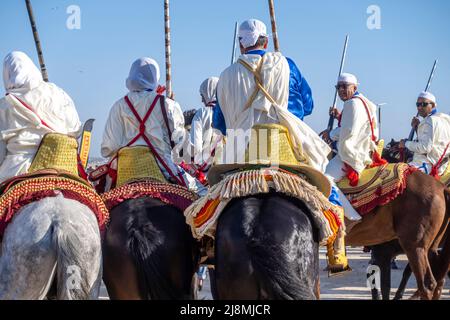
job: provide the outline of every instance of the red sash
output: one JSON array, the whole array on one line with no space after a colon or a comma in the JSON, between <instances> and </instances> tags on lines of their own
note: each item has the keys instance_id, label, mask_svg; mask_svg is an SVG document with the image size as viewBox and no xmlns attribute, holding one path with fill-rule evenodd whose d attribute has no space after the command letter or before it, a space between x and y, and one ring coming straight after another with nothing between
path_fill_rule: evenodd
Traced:
<instances>
[{"instance_id":1,"label":"red sash","mask_svg":"<svg viewBox=\"0 0 450 320\"><path fill-rule=\"evenodd\" d=\"M148 119L153 111L159 99L162 112L166 127L167 127L171 146L173 149L174 143L171 138L171 134L166 112L164 105L164 97L161 95L157 95L153 101L150 107L144 116L144 118L140 117L135 108L127 96L124 97L125 101L135 117L139 123L139 133L126 145L129 146L133 144L142 137L145 142L150 149L153 154L169 174L179 185L186 186L182 177L182 173L180 171L176 176L172 171L167 164L163 159L158 153L149 139L146 134L146 128L145 124Z\"/></svg>"},{"instance_id":2,"label":"red sash","mask_svg":"<svg viewBox=\"0 0 450 320\"><path fill-rule=\"evenodd\" d=\"M345 172L351 186L357 186L359 179L359 174L352 167L347 164L345 164L343 171ZM370 126L371 132L371 140L377 144L378 144L377 138L375 135L374 130L373 119L371 116L370 112L366 103L362 98L358 96L354 96L354 98L358 98L363 104L367 114ZM371 168L383 165L387 163L387 161L381 157L381 156L376 149L372 154L372 163L370 166ZM340 125L341 119L339 119L339 127Z\"/></svg>"}]
</instances>

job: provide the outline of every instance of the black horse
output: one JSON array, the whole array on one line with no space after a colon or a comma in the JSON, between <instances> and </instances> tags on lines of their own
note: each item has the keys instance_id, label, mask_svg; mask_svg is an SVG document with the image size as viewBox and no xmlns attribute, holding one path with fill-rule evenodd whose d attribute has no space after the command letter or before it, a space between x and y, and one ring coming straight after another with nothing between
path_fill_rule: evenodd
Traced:
<instances>
[{"instance_id":1,"label":"black horse","mask_svg":"<svg viewBox=\"0 0 450 320\"><path fill-rule=\"evenodd\" d=\"M103 245L103 251L104 267L103 278L111 299L194 299L194 283L193 278L198 266L199 253L197 243L193 237L182 211L157 199L145 197L130 199L113 208L110 213L111 222L106 233Z\"/></svg>"},{"instance_id":2,"label":"black horse","mask_svg":"<svg viewBox=\"0 0 450 320\"><path fill-rule=\"evenodd\" d=\"M268 193L234 199L226 207L219 218L216 231L215 254L215 275L214 279L215 295L218 299L246 299L250 300L269 299L318 299L320 294L319 283L319 276L318 231L312 222L309 211L301 201L276 193Z\"/></svg>"}]
</instances>

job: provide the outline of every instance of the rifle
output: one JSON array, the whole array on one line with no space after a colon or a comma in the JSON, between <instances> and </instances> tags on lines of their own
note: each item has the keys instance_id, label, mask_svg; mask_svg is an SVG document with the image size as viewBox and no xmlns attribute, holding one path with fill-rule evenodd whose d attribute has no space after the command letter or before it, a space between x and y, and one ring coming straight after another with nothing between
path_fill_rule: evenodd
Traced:
<instances>
[{"instance_id":1,"label":"rifle","mask_svg":"<svg viewBox=\"0 0 450 320\"><path fill-rule=\"evenodd\" d=\"M347 35L345 41L344 48L342 54L339 71L338 78L342 74L344 63L345 61L347 48L349 35ZM331 114L328 123L327 130L330 131L333 129L334 122L334 118ZM339 90L335 89L335 93L333 103L333 107L336 107L337 98L338 96L338 91Z\"/></svg>"},{"instance_id":2,"label":"rifle","mask_svg":"<svg viewBox=\"0 0 450 320\"><path fill-rule=\"evenodd\" d=\"M437 58L434 62L431 72L428 79L427 84L425 88L426 93L427 92L431 84L432 78L433 78L437 63ZM414 137L415 132L415 128L412 128L408 137L408 141L412 141ZM417 113L416 116L417 118L419 115L419 113Z\"/></svg>"}]
</instances>

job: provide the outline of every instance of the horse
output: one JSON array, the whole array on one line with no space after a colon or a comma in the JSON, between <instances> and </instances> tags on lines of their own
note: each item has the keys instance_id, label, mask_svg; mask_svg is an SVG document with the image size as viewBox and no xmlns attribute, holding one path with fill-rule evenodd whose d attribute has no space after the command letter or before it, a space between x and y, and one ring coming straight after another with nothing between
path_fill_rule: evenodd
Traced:
<instances>
[{"instance_id":1,"label":"horse","mask_svg":"<svg viewBox=\"0 0 450 320\"><path fill-rule=\"evenodd\" d=\"M195 285L194 276L199 264L199 248L186 222L182 211L155 198L145 196L126 200L110 210L110 223L106 233L103 248L104 269L103 277L110 299L138 300L155 299L169 300L176 299L195 299Z\"/></svg>"},{"instance_id":2,"label":"horse","mask_svg":"<svg viewBox=\"0 0 450 320\"><path fill-rule=\"evenodd\" d=\"M215 243L215 276L210 279L214 284L214 296L220 299L245 299L249 300L264 299L318 299L320 294L318 240L318 231L312 222L309 211L301 201L275 192L260 194L233 199L222 212L217 223Z\"/></svg>"},{"instance_id":3,"label":"horse","mask_svg":"<svg viewBox=\"0 0 450 320\"><path fill-rule=\"evenodd\" d=\"M94 214L88 207L77 201L65 197L60 194L54 197L48 197L30 203L20 208L6 228L2 242L0 261L0 299L44 299L54 281L56 281L56 299L95 299L99 296L102 274L101 240L98 223Z\"/></svg>"},{"instance_id":4,"label":"horse","mask_svg":"<svg viewBox=\"0 0 450 320\"><path fill-rule=\"evenodd\" d=\"M436 299L440 297L450 259L449 249L444 249L438 258L437 250L440 240L449 232L445 230L449 222L450 202L450 191L442 184L432 177L418 171L413 173L408 177L407 186L405 192L387 205L380 207L370 214L377 214L381 212L392 215L397 239L387 243L381 243L371 246L374 263L380 267L383 299L389 299L390 285L390 266L392 258L401 253L406 253L412 270L416 277L419 289L413 297L420 297L426 299ZM397 162L411 158L412 154L405 149L398 148L398 143L392 140L383 153L383 157L390 162ZM378 290L372 290L372 298L378 299ZM439 268L435 278L431 269ZM396 295L397 299L403 291L399 291Z\"/></svg>"},{"instance_id":5,"label":"horse","mask_svg":"<svg viewBox=\"0 0 450 320\"><path fill-rule=\"evenodd\" d=\"M391 272L390 261L398 255L404 253L397 239L385 243L377 245L371 247L372 257L374 264L380 266L381 278L381 288L382 298L387 300L390 298L391 280ZM408 162L412 161L413 153L407 149L399 148L399 142L392 139L383 151L383 158L387 160L390 163L395 163L407 161ZM408 263L404 270L400 284L394 296L394 300L398 300L402 299L408 280L412 273L411 267ZM377 300L381 298L377 288L372 291L372 297ZM435 258L431 257L432 261L430 261L432 269L434 269ZM435 247L431 252L434 256L438 253Z\"/></svg>"}]
</instances>

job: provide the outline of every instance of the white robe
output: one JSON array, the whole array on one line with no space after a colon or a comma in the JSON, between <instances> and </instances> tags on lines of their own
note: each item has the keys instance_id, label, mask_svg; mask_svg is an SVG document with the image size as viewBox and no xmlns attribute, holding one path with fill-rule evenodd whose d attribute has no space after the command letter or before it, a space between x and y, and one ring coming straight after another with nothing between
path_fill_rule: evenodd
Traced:
<instances>
[{"instance_id":1,"label":"white robe","mask_svg":"<svg viewBox=\"0 0 450 320\"><path fill-rule=\"evenodd\" d=\"M443 113L436 113L436 114L428 116L421 121L418 127L417 134L417 141L407 141L404 146L414 153L413 160L411 164L418 167L423 165L427 166L428 173L430 174L431 166L436 164L443 154L448 143L450 143L450 116ZM448 165L448 162L444 162L438 170L440 175L444 172ZM450 146L445 153L447 157L450 153Z\"/></svg>"},{"instance_id":2,"label":"white robe","mask_svg":"<svg viewBox=\"0 0 450 320\"><path fill-rule=\"evenodd\" d=\"M372 134L369 119L365 108L361 100L357 98L353 98L345 101L341 118L341 126L336 128L330 132L330 138L338 143L338 154L332 164L330 163L332 168L328 168L327 172L337 180L344 176L342 170L344 162L349 165L360 174L368 165L372 164L371 151L376 150L376 145L372 140ZM378 140L378 121L376 115L376 106L361 94L357 95L362 98L367 104L374 128L374 134ZM339 161L343 162L340 166L335 162ZM340 173L341 177L337 177Z\"/></svg>"},{"instance_id":3,"label":"white robe","mask_svg":"<svg viewBox=\"0 0 450 320\"><path fill-rule=\"evenodd\" d=\"M194 164L200 167L208 168L213 162L213 157L211 153L217 148L220 148L222 137L219 131L214 129L212 125L213 107L206 106L197 110L193 118L190 133L190 137L194 152Z\"/></svg>"},{"instance_id":4,"label":"white robe","mask_svg":"<svg viewBox=\"0 0 450 320\"><path fill-rule=\"evenodd\" d=\"M81 124L72 99L61 89L54 84L43 82L36 87L23 93L17 93L10 94L0 100L0 182L17 175L25 174L28 170L37 151L43 137L46 133L55 132L66 134L76 137L80 135ZM24 107L14 96L25 102L29 106L33 109L33 112ZM53 129L52 130L42 125L40 118Z\"/></svg>"},{"instance_id":5,"label":"white robe","mask_svg":"<svg viewBox=\"0 0 450 320\"><path fill-rule=\"evenodd\" d=\"M260 90L251 106L245 110L245 106L256 86L253 74L240 63L235 63L223 71L220 77L217 90L217 96L225 121L227 129L227 144L230 145L230 130L244 130L245 145L240 145L239 140L243 139L242 134L234 134L234 145L238 145L234 159L240 162L244 159L245 150L248 143L250 130L255 124L281 124L288 128L293 144L295 153L300 150L300 145L310 158L312 166L323 172L328 162L327 156L331 150L325 142L308 126L288 111L290 69L287 60L280 53L266 52L263 57L263 63L260 74L263 86L277 103L273 105ZM255 69L262 58L259 54L246 54L239 57ZM227 152L223 152L223 161L229 162Z\"/></svg>"},{"instance_id":6,"label":"white robe","mask_svg":"<svg viewBox=\"0 0 450 320\"><path fill-rule=\"evenodd\" d=\"M106 123L101 146L101 153L103 157L113 157L119 149L125 146L139 134L139 123L123 98L120 98L113 106L110 111L108 119ZM196 191L202 188L198 181L183 171L175 162L182 159L177 159L176 150L172 151L169 134L164 119L161 109L159 99L157 103L145 124L146 128L145 134L150 140L156 151L162 158L170 169L176 176L179 171L183 173L184 181L189 188ZM184 118L179 104L169 98L165 98L165 105L169 126L172 133L172 139L176 147L183 148L186 142L186 132L184 126ZM140 91L138 92L128 92L128 98L142 119L157 95L154 91ZM139 145L148 146L141 136L133 145ZM170 179L170 175L161 164L160 168L166 178Z\"/></svg>"}]
</instances>

